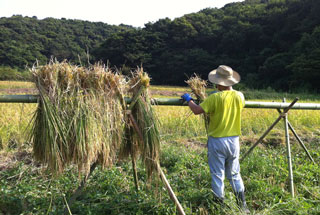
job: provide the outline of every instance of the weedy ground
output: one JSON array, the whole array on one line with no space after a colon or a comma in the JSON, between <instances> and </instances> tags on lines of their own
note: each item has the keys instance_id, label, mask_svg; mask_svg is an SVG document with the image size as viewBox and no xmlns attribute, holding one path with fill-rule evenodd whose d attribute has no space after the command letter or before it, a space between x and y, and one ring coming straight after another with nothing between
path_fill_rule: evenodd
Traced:
<instances>
[{"instance_id":1,"label":"weedy ground","mask_svg":"<svg viewBox=\"0 0 320 215\"><path fill-rule=\"evenodd\" d=\"M286 149L284 135L284 125L282 120L258 147L241 163L241 173L246 187L247 201L252 214L320 214L320 111L302 110L290 110L289 120L307 147L316 164L310 161L291 133L293 174L294 178L295 198L290 198ZM66 206L67 199L78 185L79 178L74 167L70 167L62 176L52 176L43 166L33 161L31 147L27 139L28 123L37 104L14 104L0 103L0 214L62 214ZM160 106L155 108L161 123L160 127L161 137L161 166L184 209L187 214L241 214L236 205L235 198L227 181L225 190L227 207L222 207L214 203L210 185L210 175L207 163L206 138L204 123L200 117L192 115L187 107L165 106ZM103 170L99 168L94 171L88 182L84 192L70 209L71 214L175 214L177 211L160 180L149 185L143 165L138 165L140 190L136 191L133 180L131 162L120 162L110 169ZM243 114L241 145L241 155L251 146L273 122L278 115L277 110L257 109L244 109ZM262 100L261 95L265 95L269 101L280 101L284 96L290 101L297 96L303 98L302 102L311 102L320 103L320 97L315 95L297 94L282 94L274 92L256 91L244 91L245 96L252 100ZM164 96L175 96L181 92L191 91L187 88L155 87L153 96L157 97L160 91L164 92ZM15 84L9 84L12 90ZM24 86L30 84L21 82Z\"/></svg>"}]
</instances>

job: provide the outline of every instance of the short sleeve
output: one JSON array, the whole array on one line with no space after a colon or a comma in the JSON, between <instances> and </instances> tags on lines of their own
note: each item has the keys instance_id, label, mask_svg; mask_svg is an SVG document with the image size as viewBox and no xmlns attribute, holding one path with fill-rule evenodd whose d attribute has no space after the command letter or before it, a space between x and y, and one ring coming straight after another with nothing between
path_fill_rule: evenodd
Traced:
<instances>
[{"instance_id":1,"label":"short sleeve","mask_svg":"<svg viewBox=\"0 0 320 215\"><path fill-rule=\"evenodd\" d=\"M213 112L214 107L212 100L213 102L213 95L210 96L201 103L200 105L204 111L205 113L209 113Z\"/></svg>"},{"instance_id":2,"label":"short sleeve","mask_svg":"<svg viewBox=\"0 0 320 215\"><path fill-rule=\"evenodd\" d=\"M240 97L244 108L245 105L245 98L243 94L243 93L238 91Z\"/></svg>"}]
</instances>

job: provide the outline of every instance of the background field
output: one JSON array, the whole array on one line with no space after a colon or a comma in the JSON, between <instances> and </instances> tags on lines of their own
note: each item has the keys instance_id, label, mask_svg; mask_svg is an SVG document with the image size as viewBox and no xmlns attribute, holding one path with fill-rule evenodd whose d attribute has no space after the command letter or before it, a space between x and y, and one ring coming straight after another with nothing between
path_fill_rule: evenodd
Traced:
<instances>
[{"instance_id":1,"label":"background field","mask_svg":"<svg viewBox=\"0 0 320 215\"><path fill-rule=\"evenodd\" d=\"M292 199L288 190L286 149L284 139L284 124L280 123L241 165L241 171L247 191L247 200L252 214L320 214L320 145L320 111L300 110L291 110L289 116L289 120L303 140L317 164L311 163L298 143L291 136L295 190L296 198ZM78 178L73 167L60 177L54 177L39 164L33 161L32 157L31 146L28 142L28 125L37 104L14 104L0 103L0 214L61 214L66 204L66 199L77 186ZM165 106L154 107L161 123L160 128L162 145L161 164L177 196L188 214L239 214L230 186L226 180L226 201L230 208L222 208L214 204L210 184L210 176L206 154L206 136L202 119L198 116L194 116L187 107ZM138 170L141 189L137 192L134 187L130 162L122 162L107 170L96 169L87 185L84 193L80 198L71 208L72 214L175 214L176 210L161 182L157 180L147 186L145 171L140 165ZM262 134L273 122L278 115L277 111L264 109L245 109L243 113L241 144L241 155L245 152ZM311 102L320 103L320 97L316 95L278 93L270 89L263 91L251 91L242 89L247 99L251 100L276 101L280 102L284 96L289 101L296 97L302 98L302 102ZM24 82L0 82L0 94L37 93L32 88L32 84ZM154 86L151 90L154 97L177 97L183 92L191 91L187 88Z\"/></svg>"}]
</instances>

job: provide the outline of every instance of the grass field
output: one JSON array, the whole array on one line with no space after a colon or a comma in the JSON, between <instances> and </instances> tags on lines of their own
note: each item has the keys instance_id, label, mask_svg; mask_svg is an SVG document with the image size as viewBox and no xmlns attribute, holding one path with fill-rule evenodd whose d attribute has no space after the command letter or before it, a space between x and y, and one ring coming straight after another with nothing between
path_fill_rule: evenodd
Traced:
<instances>
[{"instance_id":1,"label":"grass field","mask_svg":"<svg viewBox=\"0 0 320 215\"><path fill-rule=\"evenodd\" d=\"M13 89L30 88L35 88L34 83L30 82L14 81L0 81L0 89Z\"/></svg>"},{"instance_id":2,"label":"grass field","mask_svg":"<svg viewBox=\"0 0 320 215\"><path fill-rule=\"evenodd\" d=\"M320 111L292 110L289 115L289 120L306 145L316 164L309 161L307 156L295 139L291 135L294 178L296 198L290 198L288 184L288 174L283 122L279 123L276 127L241 165L241 171L246 189L248 204L252 214L320 214ZM54 177L40 165L34 162L32 158L31 148L26 135L28 131L28 125L37 104L12 104L0 103L0 214L62 214L68 197L77 186L79 179L74 167L70 167L62 176ZM187 214L241 214L237 208L235 199L230 186L226 180L226 202L231 208L222 208L214 203L210 185L210 175L207 163L206 144L206 136L202 119L191 114L187 107L165 106L155 107L161 124L160 129L162 145L161 165L170 183ZM176 210L161 182L154 182L150 185L146 185L147 181L145 171L140 164L138 169L139 175L140 191L135 191L130 162L122 162L107 170L96 169L90 178L83 194L70 209L73 214L177 214ZM244 109L242 117L241 155L251 146L273 122L278 115L277 111L264 109ZM303 98L301 102L311 102L320 103L320 99L316 95L294 94L281 94L269 91L244 91L246 97L252 100L263 100L262 95L269 101L280 101L284 95L289 101L296 97ZM181 92L190 90L186 88L154 86L153 90L157 92L164 91L164 95L173 96ZM15 88L29 88L33 86L28 83L20 82L16 84L0 83L0 89Z\"/></svg>"}]
</instances>

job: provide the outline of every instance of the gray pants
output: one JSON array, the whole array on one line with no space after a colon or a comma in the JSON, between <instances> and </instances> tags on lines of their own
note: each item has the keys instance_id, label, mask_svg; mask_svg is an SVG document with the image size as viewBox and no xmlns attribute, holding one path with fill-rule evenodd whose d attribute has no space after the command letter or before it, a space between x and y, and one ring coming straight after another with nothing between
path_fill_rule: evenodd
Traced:
<instances>
[{"instance_id":1,"label":"gray pants","mask_svg":"<svg viewBox=\"0 0 320 215\"><path fill-rule=\"evenodd\" d=\"M224 182L225 174L228 179L231 185L234 192L244 192L244 187L242 179L240 173L239 154L240 150L239 141L239 136L234 136L232 137L227 137L217 138L209 137L208 142L208 161L210 169L212 180L212 189L215 195L220 199L224 198Z\"/></svg>"}]
</instances>

